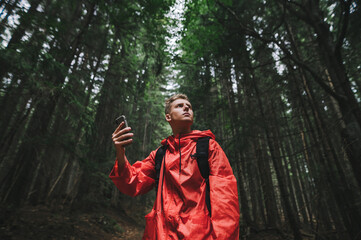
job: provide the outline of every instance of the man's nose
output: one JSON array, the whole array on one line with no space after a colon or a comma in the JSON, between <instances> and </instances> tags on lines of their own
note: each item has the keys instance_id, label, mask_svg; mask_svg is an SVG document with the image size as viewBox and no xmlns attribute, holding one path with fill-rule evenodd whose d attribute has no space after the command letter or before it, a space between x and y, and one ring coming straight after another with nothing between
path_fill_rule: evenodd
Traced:
<instances>
[{"instance_id":1,"label":"man's nose","mask_svg":"<svg viewBox=\"0 0 361 240\"><path fill-rule=\"evenodd\" d=\"M184 107L184 111L188 111L189 109L189 108L186 104Z\"/></svg>"}]
</instances>

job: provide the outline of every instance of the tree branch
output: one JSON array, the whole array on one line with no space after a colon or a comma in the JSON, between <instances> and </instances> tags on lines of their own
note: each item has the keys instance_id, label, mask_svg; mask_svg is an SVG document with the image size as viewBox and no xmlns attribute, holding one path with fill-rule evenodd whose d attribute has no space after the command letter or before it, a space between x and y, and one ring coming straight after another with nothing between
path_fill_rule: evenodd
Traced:
<instances>
[{"instance_id":1,"label":"tree branch","mask_svg":"<svg viewBox=\"0 0 361 240\"><path fill-rule=\"evenodd\" d=\"M333 90L330 86L326 84L322 78L304 62L298 58L297 58L290 53L286 47L277 42L276 43L278 47L280 47L283 52L295 63L300 67L304 69L311 74L311 75L320 86L329 94L337 100L337 101L342 102L347 100L346 96L338 94L334 91Z\"/></svg>"},{"instance_id":2,"label":"tree branch","mask_svg":"<svg viewBox=\"0 0 361 240\"><path fill-rule=\"evenodd\" d=\"M304 62L300 59L294 56L285 46L275 39L274 38L270 38L268 39L262 36L253 29L248 28L242 24L236 13L234 11L217 0L216 2L222 7L226 9L227 11L231 13L238 23L238 24L245 33L247 35L255 38L265 43L274 43L282 50L284 54L290 58L295 64L304 69L311 74L311 75L315 80L324 90L338 101L341 102L346 100L347 98L345 96L337 94L332 88L323 81L322 77L321 77Z\"/></svg>"},{"instance_id":3,"label":"tree branch","mask_svg":"<svg viewBox=\"0 0 361 240\"><path fill-rule=\"evenodd\" d=\"M343 41L346 35L349 22L349 17L350 11L351 1L347 0L347 1L340 0L342 7L343 10L340 17L340 21L339 24L342 25L339 35L337 39L335 49L334 48L335 53L336 53L340 51L343 44ZM342 16L343 14L343 18Z\"/></svg>"},{"instance_id":4,"label":"tree branch","mask_svg":"<svg viewBox=\"0 0 361 240\"><path fill-rule=\"evenodd\" d=\"M312 22L310 18L307 15L303 14L302 14L294 8L288 4L286 3L292 3L292 4L297 6L298 7L304 12L308 12L306 8L303 5L293 2L290 1L286 2L282 0L278 0L279 3L284 6L284 8L288 10L292 15L294 15L305 22L312 26Z\"/></svg>"}]
</instances>

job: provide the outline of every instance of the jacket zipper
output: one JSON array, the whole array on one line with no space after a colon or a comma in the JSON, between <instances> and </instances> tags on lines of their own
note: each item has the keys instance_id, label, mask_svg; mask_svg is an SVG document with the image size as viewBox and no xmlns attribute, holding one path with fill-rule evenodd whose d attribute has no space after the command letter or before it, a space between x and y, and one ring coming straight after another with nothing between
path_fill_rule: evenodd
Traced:
<instances>
[{"instance_id":1,"label":"jacket zipper","mask_svg":"<svg viewBox=\"0 0 361 240\"><path fill-rule=\"evenodd\" d=\"M181 134L179 134L179 152L180 156L179 171L179 176L181 173L181 146L180 142L181 138Z\"/></svg>"},{"instance_id":2,"label":"jacket zipper","mask_svg":"<svg viewBox=\"0 0 361 240\"><path fill-rule=\"evenodd\" d=\"M163 172L162 177L161 188L160 192L161 190L161 196L160 194L161 200L161 205L160 207L162 211L164 208L163 193L162 189L163 190L164 177L165 167L165 160L166 152L163 157L163 162L162 160L163 168ZM166 144L167 146L168 144L168 139L167 137Z\"/></svg>"}]
</instances>

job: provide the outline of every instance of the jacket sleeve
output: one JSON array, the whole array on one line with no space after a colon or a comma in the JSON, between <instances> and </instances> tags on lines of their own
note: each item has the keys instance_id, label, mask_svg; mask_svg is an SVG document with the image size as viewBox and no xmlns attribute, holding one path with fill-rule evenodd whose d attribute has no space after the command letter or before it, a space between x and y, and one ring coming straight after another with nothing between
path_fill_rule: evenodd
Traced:
<instances>
[{"instance_id":1,"label":"jacket sleeve","mask_svg":"<svg viewBox=\"0 0 361 240\"><path fill-rule=\"evenodd\" d=\"M136 196L140 194L144 194L151 190L155 183L155 170L154 161L155 151L153 151L147 158L142 161L138 161L132 165L128 161L126 157L125 164L121 170L118 166L118 160L116 160L112 170L109 176L119 190L123 193L130 196Z\"/></svg>"},{"instance_id":2,"label":"jacket sleeve","mask_svg":"<svg viewBox=\"0 0 361 240\"><path fill-rule=\"evenodd\" d=\"M219 239L223 239L232 240L239 239L239 219L240 215L239 206L237 186L237 182L225 153L216 141L210 139L209 156L210 175L209 178L210 186L211 216L213 228L218 240Z\"/></svg>"}]
</instances>

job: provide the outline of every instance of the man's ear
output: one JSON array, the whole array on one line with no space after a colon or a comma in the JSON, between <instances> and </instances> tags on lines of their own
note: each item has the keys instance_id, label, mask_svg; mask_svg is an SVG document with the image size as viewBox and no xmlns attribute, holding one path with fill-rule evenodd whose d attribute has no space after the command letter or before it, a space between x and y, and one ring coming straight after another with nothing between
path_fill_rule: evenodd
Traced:
<instances>
[{"instance_id":1,"label":"man's ear","mask_svg":"<svg viewBox=\"0 0 361 240\"><path fill-rule=\"evenodd\" d=\"M171 121L171 117L170 114L166 114L165 117L166 121L169 122Z\"/></svg>"}]
</instances>

